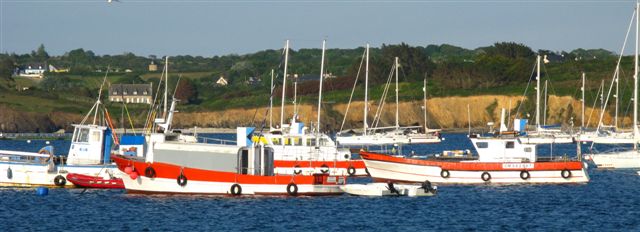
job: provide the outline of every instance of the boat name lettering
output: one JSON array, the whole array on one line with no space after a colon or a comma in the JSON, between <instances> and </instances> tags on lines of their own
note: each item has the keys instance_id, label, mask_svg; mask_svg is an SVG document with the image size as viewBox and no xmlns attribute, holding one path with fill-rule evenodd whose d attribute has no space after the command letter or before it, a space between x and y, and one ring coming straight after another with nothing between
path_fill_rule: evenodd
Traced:
<instances>
[{"instance_id":1,"label":"boat name lettering","mask_svg":"<svg viewBox=\"0 0 640 232\"><path fill-rule=\"evenodd\" d=\"M534 168L534 164L532 163L504 163L503 165L502 163L502 168L507 169L532 169Z\"/></svg>"}]
</instances>

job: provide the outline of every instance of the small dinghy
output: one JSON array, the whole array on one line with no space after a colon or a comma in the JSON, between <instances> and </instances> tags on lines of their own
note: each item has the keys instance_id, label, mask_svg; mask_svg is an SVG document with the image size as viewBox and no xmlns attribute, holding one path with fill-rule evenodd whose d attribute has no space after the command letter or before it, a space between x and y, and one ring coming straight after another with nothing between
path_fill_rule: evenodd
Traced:
<instances>
[{"instance_id":1,"label":"small dinghy","mask_svg":"<svg viewBox=\"0 0 640 232\"><path fill-rule=\"evenodd\" d=\"M67 179L72 183L78 187L87 188L93 188L114 189L124 189L124 184L122 179L113 177L93 176L86 175L74 173L67 173Z\"/></svg>"},{"instance_id":2,"label":"small dinghy","mask_svg":"<svg viewBox=\"0 0 640 232\"><path fill-rule=\"evenodd\" d=\"M395 184L391 182L385 183L356 184L348 184L340 187L343 191L351 195L364 196L407 196L411 197L424 196L434 196L437 192L437 187L432 187L430 182L426 181L422 185L410 184Z\"/></svg>"}]
</instances>

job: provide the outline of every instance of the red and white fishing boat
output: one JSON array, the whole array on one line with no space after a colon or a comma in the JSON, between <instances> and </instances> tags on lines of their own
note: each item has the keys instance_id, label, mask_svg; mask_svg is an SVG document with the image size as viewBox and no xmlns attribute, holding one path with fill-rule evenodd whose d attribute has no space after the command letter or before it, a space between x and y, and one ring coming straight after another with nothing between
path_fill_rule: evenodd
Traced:
<instances>
[{"instance_id":1,"label":"red and white fishing boat","mask_svg":"<svg viewBox=\"0 0 640 232\"><path fill-rule=\"evenodd\" d=\"M368 170L375 181L421 182L428 181L435 183L475 184L490 183L581 183L590 181L586 170L587 164L579 160L575 160L564 157L553 158L549 157L537 157L536 146L522 143L518 137L513 136L509 138L501 137L485 137L471 136L471 140L479 155L473 156L470 151L445 152L441 155L422 159L388 155L370 152L360 152Z\"/></svg>"},{"instance_id":2,"label":"red and white fishing boat","mask_svg":"<svg viewBox=\"0 0 640 232\"><path fill-rule=\"evenodd\" d=\"M274 175L273 158L273 149L257 144L247 144L243 147L232 145L175 142L166 140L159 140L161 134L154 134L148 151L144 157L137 156L117 155L112 156L119 169L130 176L122 178L126 189L130 193L204 194L225 195L335 195L344 193L339 187L347 182L345 176L331 176L327 174L318 174L309 176L301 175ZM238 139L241 145L246 134L239 134ZM246 128L238 128L238 132L246 132Z\"/></svg>"}]
</instances>

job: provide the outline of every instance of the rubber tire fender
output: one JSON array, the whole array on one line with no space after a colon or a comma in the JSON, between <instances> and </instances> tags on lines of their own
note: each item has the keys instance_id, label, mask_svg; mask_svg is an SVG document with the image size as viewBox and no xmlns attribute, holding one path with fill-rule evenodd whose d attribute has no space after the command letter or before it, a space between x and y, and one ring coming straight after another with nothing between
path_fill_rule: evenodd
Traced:
<instances>
[{"instance_id":1,"label":"rubber tire fender","mask_svg":"<svg viewBox=\"0 0 640 232\"><path fill-rule=\"evenodd\" d=\"M187 185L188 180L186 176L185 175L181 173L177 178L177 183L178 185L183 187Z\"/></svg>"},{"instance_id":2,"label":"rubber tire fender","mask_svg":"<svg viewBox=\"0 0 640 232\"><path fill-rule=\"evenodd\" d=\"M571 178L572 176L572 174L570 170L566 169L565 169L561 171L561 176L566 179Z\"/></svg>"},{"instance_id":3,"label":"rubber tire fender","mask_svg":"<svg viewBox=\"0 0 640 232\"><path fill-rule=\"evenodd\" d=\"M349 176L354 176L356 172L355 168L353 166L349 166L347 169L347 174L348 172Z\"/></svg>"},{"instance_id":4,"label":"rubber tire fender","mask_svg":"<svg viewBox=\"0 0 640 232\"><path fill-rule=\"evenodd\" d=\"M442 178L446 179L449 178L450 174L450 172L448 170L444 169L442 170L441 170L440 174Z\"/></svg>"},{"instance_id":5,"label":"rubber tire fender","mask_svg":"<svg viewBox=\"0 0 640 232\"><path fill-rule=\"evenodd\" d=\"M298 188L297 184L293 183L289 183L291 184L288 184L286 189L287 193L291 196L297 196L298 192Z\"/></svg>"},{"instance_id":6,"label":"rubber tire fender","mask_svg":"<svg viewBox=\"0 0 640 232\"><path fill-rule=\"evenodd\" d=\"M54 184L57 186L61 187L65 185L66 183L66 178L61 175L57 175L54 179Z\"/></svg>"},{"instance_id":7,"label":"rubber tire fender","mask_svg":"<svg viewBox=\"0 0 640 232\"><path fill-rule=\"evenodd\" d=\"M322 164L324 165L321 165L321 173L325 174L329 172L329 168L326 164Z\"/></svg>"},{"instance_id":8,"label":"rubber tire fender","mask_svg":"<svg viewBox=\"0 0 640 232\"><path fill-rule=\"evenodd\" d=\"M242 187L238 184L233 184L230 189L231 194L235 196L238 196L242 194Z\"/></svg>"},{"instance_id":9,"label":"rubber tire fender","mask_svg":"<svg viewBox=\"0 0 640 232\"><path fill-rule=\"evenodd\" d=\"M145 168L145 172L144 173L145 177L150 178L155 178L156 176L156 172L151 166L147 166L149 167Z\"/></svg>"},{"instance_id":10,"label":"rubber tire fender","mask_svg":"<svg viewBox=\"0 0 640 232\"><path fill-rule=\"evenodd\" d=\"M490 173L486 172L483 172L481 176L481 179L486 182L490 181L491 180L491 176Z\"/></svg>"},{"instance_id":11,"label":"rubber tire fender","mask_svg":"<svg viewBox=\"0 0 640 232\"><path fill-rule=\"evenodd\" d=\"M522 172L521 170L520 177L520 178L524 180L528 180L530 178L530 174L527 170L523 170Z\"/></svg>"}]
</instances>

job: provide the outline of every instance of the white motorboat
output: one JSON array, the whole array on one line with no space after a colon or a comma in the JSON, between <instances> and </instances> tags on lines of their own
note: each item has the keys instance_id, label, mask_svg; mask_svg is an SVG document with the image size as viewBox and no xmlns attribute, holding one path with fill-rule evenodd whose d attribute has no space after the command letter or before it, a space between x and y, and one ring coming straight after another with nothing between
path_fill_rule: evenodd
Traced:
<instances>
[{"instance_id":1,"label":"white motorboat","mask_svg":"<svg viewBox=\"0 0 640 232\"><path fill-rule=\"evenodd\" d=\"M349 184L341 186L340 187L343 191L351 195L362 196L407 196L411 197L428 196L433 196L437 194L437 186L433 186L428 182L423 183L422 185L410 184L395 184L390 182L388 183L380 183L358 184Z\"/></svg>"}]
</instances>

